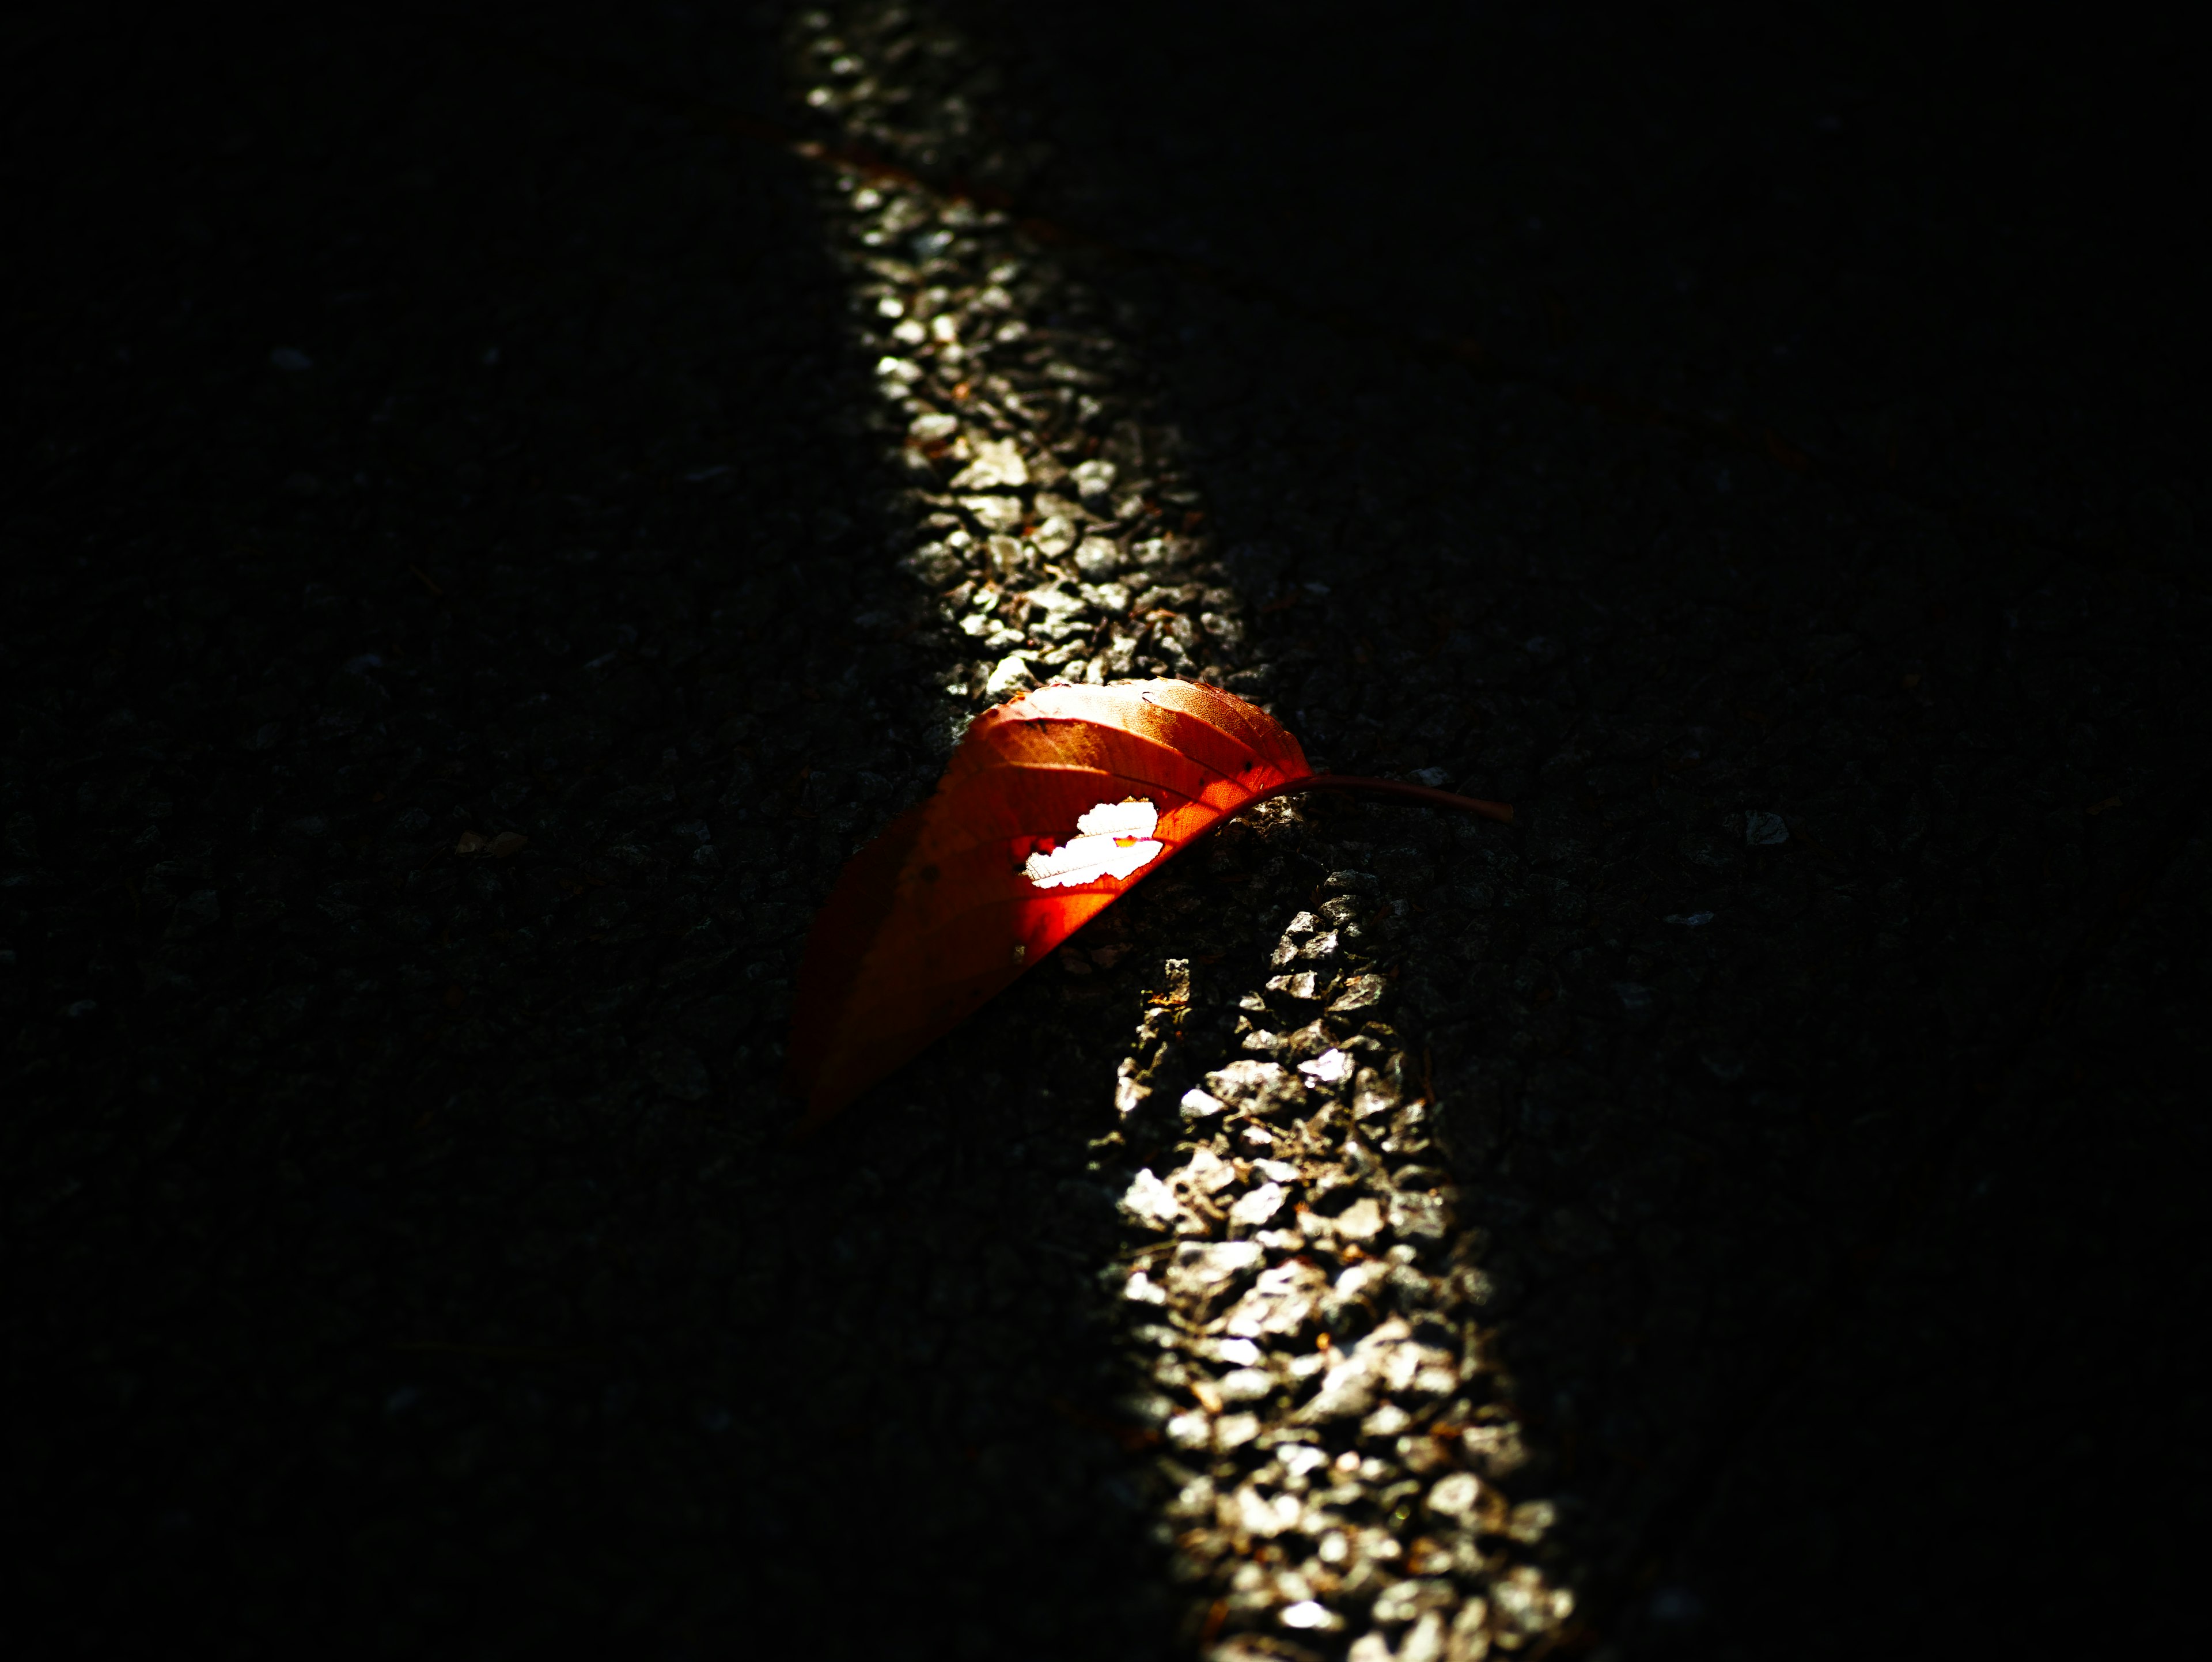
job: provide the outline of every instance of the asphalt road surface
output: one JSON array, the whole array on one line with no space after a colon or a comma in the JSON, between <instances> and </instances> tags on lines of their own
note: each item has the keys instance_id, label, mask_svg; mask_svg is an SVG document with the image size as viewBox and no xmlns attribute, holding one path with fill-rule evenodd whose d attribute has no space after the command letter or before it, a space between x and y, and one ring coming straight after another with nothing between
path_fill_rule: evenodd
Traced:
<instances>
[{"instance_id":1,"label":"asphalt road surface","mask_svg":"<svg viewBox=\"0 0 2212 1662\"><path fill-rule=\"evenodd\" d=\"M41 1654L112 1653L134 1630L199 1654L823 1655L1470 1662L1486 1655L1835 1657L1965 1644L2112 1653L2124 1629L2185 1618L2208 1494L2201 1311L2212 678L2195 210L2163 171L2191 142L2159 40L1994 35L1971 18L1300 5L975 4L315 9L278 21L84 9L9 26L9 357L0 994L8 1014L6 1376L19 1633ZM1513 801L1512 827L1333 796L1272 806L1151 880L982 1014L796 1148L775 1087L799 947L842 860L933 783L967 717L1034 684L1171 674L1223 684L1271 709L1322 764Z\"/></svg>"}]
</instances>

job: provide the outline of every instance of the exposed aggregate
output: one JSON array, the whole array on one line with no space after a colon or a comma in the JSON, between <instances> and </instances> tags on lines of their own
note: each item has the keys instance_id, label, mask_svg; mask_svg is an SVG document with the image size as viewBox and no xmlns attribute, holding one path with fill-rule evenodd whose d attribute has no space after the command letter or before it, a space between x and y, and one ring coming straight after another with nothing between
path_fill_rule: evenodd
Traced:
<instances>
[{"instance_id":1,"label":"exposed aggregate","mask_svg":"<svg viewBox=\"0 0 2212 1662\"><path fill-rule=\"evenodd\" d=\"M1462 1662L1556 1633L1574 1604L1527 1555L1541 1544L1556 1508L1504 1488L1526 1464L1520 1424L1494 1393L1480 1335L1481 1235L1458 1230L1413 1052L1383 1017L1393 997L1376 957L1404 935L1404 910L1372 873L1346 868L1308 880L1317 910L1290 917L1259 978L1212 977L1199 1003L1236 1002L1232 1032L1196 1025L1190 961L1152 957L1140 924L1135 958L1152 971L1150 1009L1119 1065L1107 1155L1155 1150L1121 1197L1123 1215L1172 1243L1126 1253L1107 1274L1129 1315L1144 1384L1121 1404L1130 1422L1164 1441L1163 1517L1176 1549L1168 1574L1187 1598L1182 1637L1226 1658L1248 1632L1370 1661ZM946 688L994 702L1044 676L1097 683L1134 673L1192 676L1257 696L1270 684L1263 663L1243 668L1247 610L1218 563L1176 430L1158 422L1146 377L1098 298L998 213L891 174L835 175L863 351L876 352L878 391L907 423L906 464L928 539L901 563L937 593L939 612L986 652ZM861 140L920 170L941 168L967 133L944 112L979 103L902 73L909 64L988 84L966 40L891 4L802 15L797 50L810 108L836 117L842 155ZM1256 812L1212 848L1214 868L1270 859L1276 890L1306 828L1290 803ZM1054 971L1086 979L1131 953L1115 918L1064 947ZM1224 942L1264 922L1247 904L1200 926ZM996 155L989 183L1018 188L1018 161ZM1455 828L1471 852L1481 831Z\"/></svg>"}]
</instances>

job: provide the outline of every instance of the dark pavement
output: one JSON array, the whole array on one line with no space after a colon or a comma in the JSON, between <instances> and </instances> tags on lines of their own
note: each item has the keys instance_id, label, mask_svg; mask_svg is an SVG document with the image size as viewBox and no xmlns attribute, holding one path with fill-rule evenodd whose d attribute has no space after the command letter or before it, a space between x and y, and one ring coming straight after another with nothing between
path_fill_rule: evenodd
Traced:
<instances>
[{"instance_id":1,"label":"dark pavement","mask_svg":"<svg viewBox=\"0 0 2212 1662\"><path fill-rule=\"evenodd\" d=\"M1403 6L1022 7L326 9L277 23L93 10L11 27L3 888L9 1449L25 1630L39 1654L108 1652L153 1623L195 1652L1115 1656L1837 1655L1963 1643L2112 1653L2122 1630L2186 1618L2206 1490L2202 1250L2212 700L2197 210L2168 168L2192 143L2166 43L1811 11L1642 16ZM845 854L933 782L959 720L1019 679L1170 673L1218 678L1269 705L1320 760L1516 801L1512 831L1333 801L1274 817L1130 896L1091 935L796 1152L773 1089L798 944ZM1155 1326L1128 1272L1206 1210L1133 1212L1137 1176L1250 1152L1172 1106L1231 1062L1340 1044L1374 1067L1280 1144L1315 1204L1346 1170L1384 1202L1398 1257L1313 1236L1336 1290L1260 1360L1254 1432L1225 1430L1218 1342L1170 1287ZM1456 1359L1429 1395L1340 1424L1316 1408L1306 1362L1397 1321ZM1267 979L1320 916L1387 995L1382 1020L1326 1014ZM1462 1464L1504 1499L1456 1534L1437 1471ZM1236 1521L1273 1483L1299 1523Z\"/></svg>"}]
</instances>

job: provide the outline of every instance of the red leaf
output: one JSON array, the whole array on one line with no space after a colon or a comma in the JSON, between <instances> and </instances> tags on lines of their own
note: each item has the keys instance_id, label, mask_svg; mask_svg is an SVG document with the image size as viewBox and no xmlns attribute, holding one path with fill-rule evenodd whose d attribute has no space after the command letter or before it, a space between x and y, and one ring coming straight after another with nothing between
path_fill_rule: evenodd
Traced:
<instances>
[{"instance_id":1,"label":"red leaf","mask_svg":"<svg viewBox=\"0 0 2212 1662\"><path fill-rule=\"evenodd\" d=\"M931 800L896 821L849 862L816 922L801 965L785 1087L806 1104L801 1129L818 1123L979 1008L1218 819L1277 787L1314 776L1296 740L1271 717L1244 701L1206 685L1161 680L1122 686L1048 686L986 713L973 722Z\"/></svg>"},{"instance_id":2,"label":"red leaf","mask_svg":"<svg viewBox=\"0 0 2212 1662\"><path fill-rule=\"evenodd\" d=\"M1112 902L1228 814L1273 794L1316 788L1342 788L1467 812L1511 824L1512 808L1401 782L1313 774L1295 738L1260 709L1204 684L1158 680L1114 687L1051 685L986 713L972 724L931 800L892 824L846 866L812 928L801 965L784 1087L806 1105L797 1132L816 1126L986 1002Z\"/></svg>"}]
</instances>

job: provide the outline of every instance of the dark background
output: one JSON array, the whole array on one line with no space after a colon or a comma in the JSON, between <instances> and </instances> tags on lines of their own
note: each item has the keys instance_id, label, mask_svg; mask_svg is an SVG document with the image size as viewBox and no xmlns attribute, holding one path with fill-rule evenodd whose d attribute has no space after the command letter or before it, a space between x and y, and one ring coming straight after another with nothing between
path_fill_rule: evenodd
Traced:
<instances>
[{"instance_id":1,"label":"dark background","mask_svg":"<svg viewBox=\"0 0 2212 1662\"><path fill-rule=\"evenodd\" d=\"M861 835L938 769L911 648L856 636L853 616L906 594L886 549L903 527L806 168L724 114L797 123L777 9L568 7L201 18L97 8L9 25L6 959L9 1462L36 1648L92 1651L153 1620L195 1649L539 1652L579 1635L693 1655L763 1641L805 1653L1147 1654L1170 1608L1134 1468L1080 1413L1114 1388L1114 1336L1085 1301L1112 1233L1079 1184L1133 1008L1085 1016L1019 993L915 1087L787 1154L771 1088L789 954L844 850L814 823L764 813L803 764L878 784L825 805ZM1918 12L1128 4L954 9L998 75L981 137L927 159L1085 235L1228 542L1264 550L1249 584L1328 581L1339 610L1279 644L1284 718L1341 764L1432 760L1522 807L1528 869L1601 897L1620 863L1690 861L1688 821L1622 855L1640 784L1586 785L1579 712L1669 723L1749 778L1849 869L1840 885L1707 861L1729 925L1663 1039L1624 1040L1613 1078L1749 1079L1700 1128L1663 1257L1705 1316L1601 1373L1589 1358L1644 1321L1644 1280L1535 1257L1512 1343L1558 1440L1628 1451L1584 1491L1591 1636L1632 1653L1844 1654L1870 1642L2098 1637L2178 1606L2204 1520L2202 1230L2208 693L2199 185L2172 44L2121 31L2036 35L1969 9ZM1571 1075L1513 1071L1515 1017L1436 1014L1431 1048L1471 1101L1502 1089L1550 1201L1651 1164ZM1431 689L1359 666L1466 606L1571 646L1480 739L1437 730ZM1503 1010L1516 991L1468 955L1437 1004ZM447 857L458 834L518 826L532 847L501 866ZM1648 685L1680 661L1715 667L1696 709ZM1454 535L1504 547L1473 578L1436 553Z\"/></svg>"}]
</instances>

